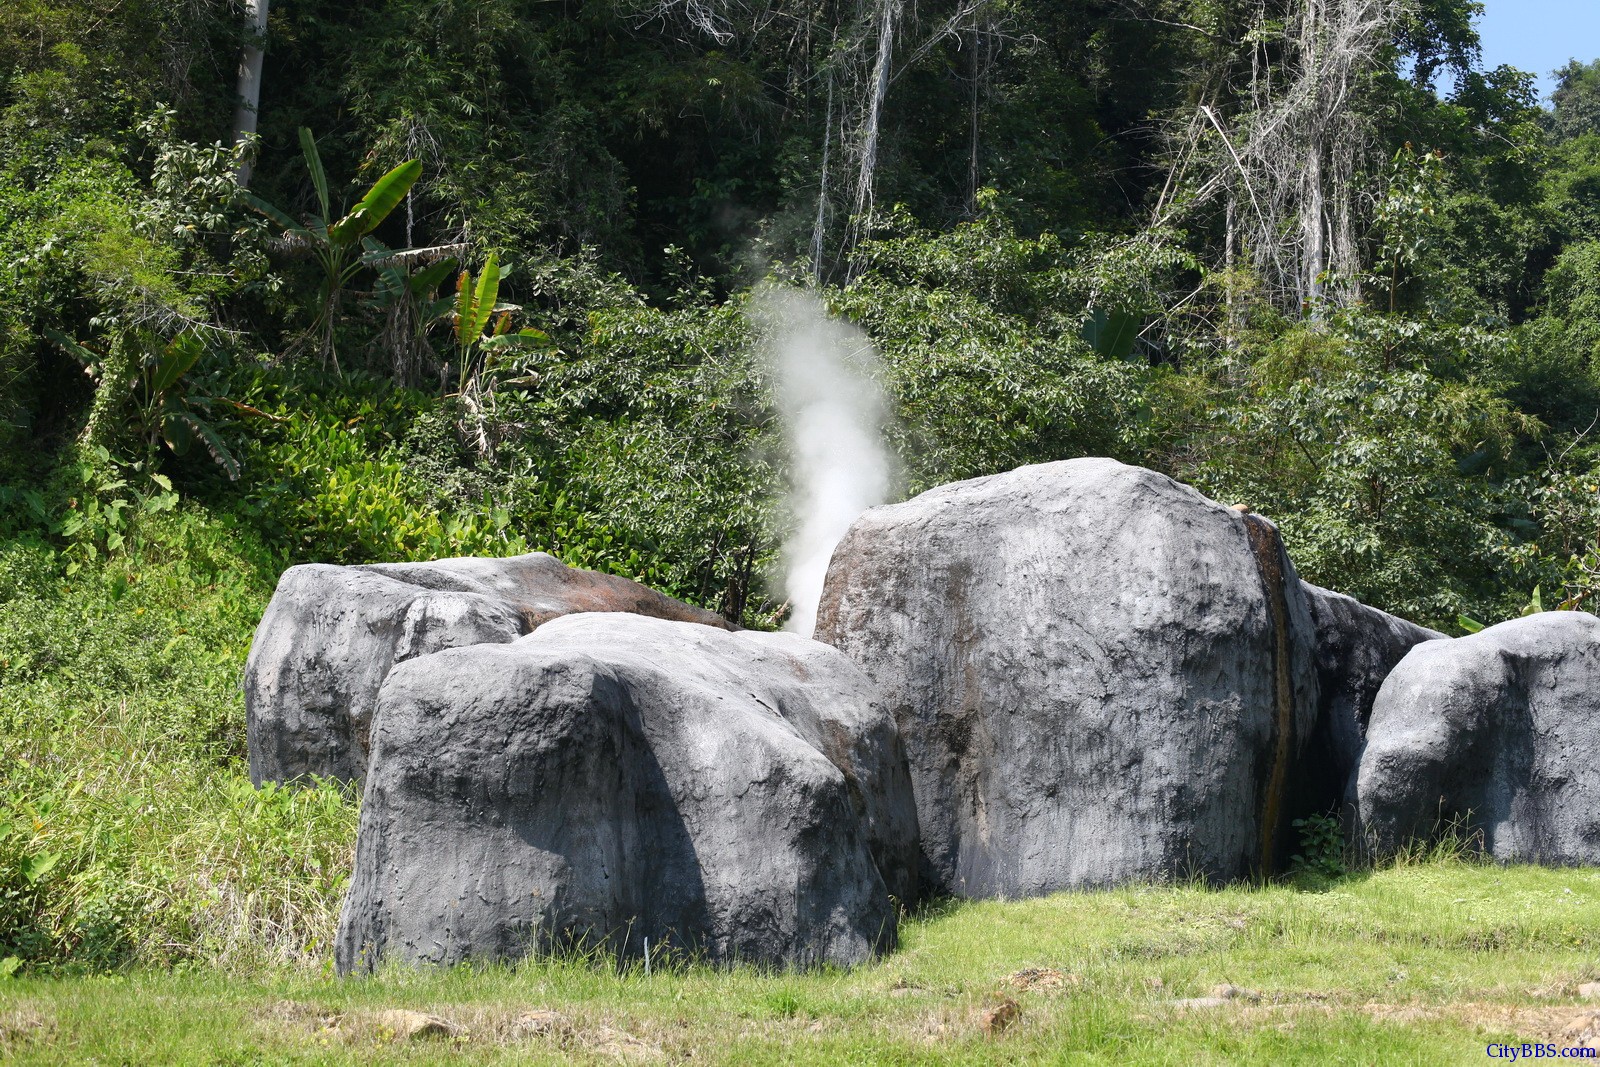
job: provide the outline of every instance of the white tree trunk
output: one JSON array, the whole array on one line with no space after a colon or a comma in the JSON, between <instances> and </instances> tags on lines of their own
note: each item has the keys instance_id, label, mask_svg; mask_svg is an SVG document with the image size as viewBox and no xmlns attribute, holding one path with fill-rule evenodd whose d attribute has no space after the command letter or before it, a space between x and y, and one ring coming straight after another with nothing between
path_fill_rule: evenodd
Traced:
<instances>
[{"instance_id":1,"label":"white tree trunk","mask_svg":"<svg viewBox=\"0 0 1600 1067\"><path fill-rule=\"evenodd\" d=\"M862 135L861 161L857 185L855 210L858 215L864 215L871 211L874 203L874 187L881 116L889 86L898 0L880 0L878 46L868 107Z\"/></svg>"},{"instance_id":2,"label":"white tree trunk","mask_svg":"<svg viewBox=\"0 0 1600 1067\"><path fill-rule=\"evenodd\" d=\"M238 98L233 123L233 140L235 145L256 133L266 34L270 0L244 0L245 10L251 21L253 33L243 52L238 73L237 94ZM251 159L245 157L240 163L237 178L240 187L248 186L251 174Z\"/></svg>"},{"instance_id":3,"label":"white tree trunk","mask_svg":"<svg viewBox=\"0 0 1600 1067\"><path fill-rule=\"evenodd\" d=\"M812 236L812 276L815 284L821 285L824 246L826 233L831 140L832 127L834 119L834 74L831 66L827 69L826 98L826 116L817 207Z\"/></svg>"}]
</instances>

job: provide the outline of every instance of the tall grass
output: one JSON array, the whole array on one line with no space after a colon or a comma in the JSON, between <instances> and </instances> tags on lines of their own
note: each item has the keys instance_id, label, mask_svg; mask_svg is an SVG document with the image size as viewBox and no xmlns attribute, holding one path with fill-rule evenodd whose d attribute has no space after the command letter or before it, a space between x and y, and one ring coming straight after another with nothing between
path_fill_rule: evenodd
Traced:
<instances>
[{"instance_id":1,"label":"tall grass","mask_svg":"<svg viewBox=\"0 0 1600 1067\"><path fill-rule=\"evenodd\" d=\"M103 967L131 961L204 961L249 968L270 961L322 965L348 873L355 823L355 796L331 782L300 790L254 790L246 775L244 714L239 679L250 638L276 578L277 562L245 531L188 507L176 513L144 516L128 550L68 574L62 557L38 541L16 540L0 545L0 955L11 967Z\"/></svg>"}]
</instances>

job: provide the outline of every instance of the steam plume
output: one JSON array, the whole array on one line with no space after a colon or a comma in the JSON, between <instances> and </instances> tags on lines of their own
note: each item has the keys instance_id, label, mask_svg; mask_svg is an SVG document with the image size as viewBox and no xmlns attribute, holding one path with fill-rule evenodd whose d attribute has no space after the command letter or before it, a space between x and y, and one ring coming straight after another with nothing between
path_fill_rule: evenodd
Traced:
<instances>
[{"instance_id":1,"label":"steam plume","mask_svg":"<svg viewBox=\"0 0 1600 1067\"><path fill-rule=\"evenodd\" d=\"M801 524L784 549L785 583L793 613L785 628L811 637L827 569L834 549L852 522L865 510L886 500L891 485L891 464L880 435L886 404L872 373L878 360L869 340L859 329L830 317L819 301L806 292L769 286L757 294L754 313L763 335L763 355L775 377L784 433L792 460L791 509Z\"/></svg>"}]
</instances>

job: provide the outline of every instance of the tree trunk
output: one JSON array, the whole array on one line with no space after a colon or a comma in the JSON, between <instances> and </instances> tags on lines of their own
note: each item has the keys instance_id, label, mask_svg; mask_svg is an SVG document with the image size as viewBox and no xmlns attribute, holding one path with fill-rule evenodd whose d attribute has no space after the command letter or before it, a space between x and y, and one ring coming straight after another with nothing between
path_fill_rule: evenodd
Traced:
<instances>
[{"instance_id":1,"label":"tree trunk","mask_svg":"<svg viewBox=\"0 0 1600 1067\"><path fill-rule=\"evenodd\" d=\"M975 15L971 35L971 72L969 150L966 206L968 218L975 218L977 214L977 193L979 181L979 126L980 80L984 73L979 56L979 28Z\"/></svg>"},{"instance_id":2,"label":"tree trunk","mask_svg":"<svg viewBox=\"0 0 1600 1067\"><path fill-rule=\"evenodd\" d=\"M860 169L856 193L856 212L859 217L870 212L874 203L874 185L881 116L889 85L895 30L895 17L898 0L880 0L878 46L867 113L863 131Z\"/></svg>"},{"instance_id":3,"label":"tree trunk","mask_svg":"<svg viewBox=\"0 0 1600 1067\"><path fill-rule=\"evenodd\" d=\"M237 101L233 124L233 142L237 145L256 133L263 65L264 50L270 0L244 0L245 11L252 23L252 37L243 52L238 72ZM241 158L237 176L240 187L248 187L252 165L250 158Z\"/></svg>"},{"instance_id":4,"label":"tree trunk","mask_svg":"<svg viewBox=\"0 0 1600 1067\"><path fill-rule=\"evenodd\" d=\"M814 284L821 285L823 257L826 230L831 140L831 136L834 119L834 72L831 62L826 69L826 114L821 163L821 171L817 207L812 236L812 272Z\"/></svg>"}]
</instances>

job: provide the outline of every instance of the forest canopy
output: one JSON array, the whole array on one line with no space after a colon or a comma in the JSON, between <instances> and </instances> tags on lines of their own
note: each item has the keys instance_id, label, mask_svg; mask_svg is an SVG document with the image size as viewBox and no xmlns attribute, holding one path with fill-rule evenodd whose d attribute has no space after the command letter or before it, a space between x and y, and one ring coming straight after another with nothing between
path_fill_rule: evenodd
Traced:
<instances>
[{"instance_id":1,"label":"forest canopy","mask_svg":"<svg viewBox=\"0 0 1600 1067\"><path fill-rule=\"evenodd\" d=\"M1470 0L969 0L737 5L720 0L401 0L365 6L314 0L23 0L0 12L0 535L44 544L70 569L117 558L150 514L199 507L247 530L274 566L550 550L571 563L622 573L758 626L783 617L772 569L789 524L772 392L745 308L763 277L809 287L879 347L903 493L1023 464L1096 453L1152 467L1275 519L1303 576L1451 632L1543 607L1588 607L1600 577L1600 450L1600 62L1572 60L1545 108L1527 71L1482 65ZM262 53L255 103L239 98L250 52Z\"/></svg>"}]
</instances>

